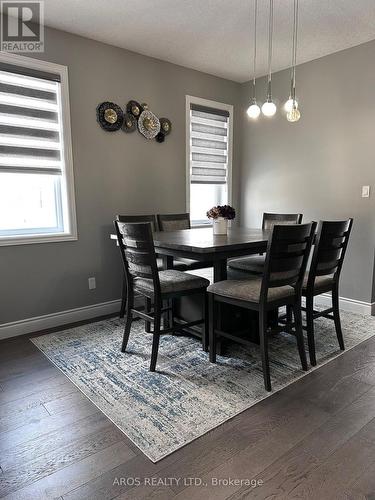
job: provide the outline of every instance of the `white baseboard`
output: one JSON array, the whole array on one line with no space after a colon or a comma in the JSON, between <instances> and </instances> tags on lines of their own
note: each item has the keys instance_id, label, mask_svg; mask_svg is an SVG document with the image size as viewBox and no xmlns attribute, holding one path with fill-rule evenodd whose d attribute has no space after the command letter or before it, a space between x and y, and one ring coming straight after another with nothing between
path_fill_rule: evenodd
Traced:
<instances>
[{"instance_id":1,"label":"white baseboard","mask_svg":"<svg viewBox=\"0 0 375 500\"><path fill-rule=\"evenodd\" d=\"M89 319L116 313L120 310L121 299L111 301L82 307L64 311L2 324L0 324L0 340L47 329ZM340 297L340 308L345 311L368 315L375 315L375 303L370 303L342 297ZM326 306L331 306L331 298L329 294L323 294L316 298L317 303Z\"/></svg>"},{"instance_id":2,"label":"white baseboard","mask_svg":"<svg viewBox=\"0 0 375 500\"><path fill-rule=\"evenodd\" d=\"M367 315L375 315L375 303L371 303L352 299L343 297L340 297L339 301L340 303L340 309L350 312ZM327 293L328 294L323 294L316 297L316 302L321 304L324 306L331 306L332 302L331 299L331 295Z\"/></svg>"},{"instance_id":3,"label":"white baseboard","mask_svg":"<svg viewBox=\"0 0 375 500\"><path fill-rule=\"evenodd\" d=\"M100 303L64 311L7 323L0 325L0 339L4 339L51 328L84 320L90 319L115 313L120 310L121 300L114 300L108 302Z\"/></svg>"}]
</instances>

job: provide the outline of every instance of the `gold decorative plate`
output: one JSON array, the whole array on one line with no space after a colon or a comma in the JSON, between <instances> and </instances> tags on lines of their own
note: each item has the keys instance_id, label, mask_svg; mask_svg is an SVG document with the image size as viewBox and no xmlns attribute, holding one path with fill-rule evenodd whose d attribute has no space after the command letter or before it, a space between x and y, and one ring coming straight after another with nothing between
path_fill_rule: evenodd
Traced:
<instances>
[{"instance_id":1,"label":"gold decorative plate","mask_svg":"<svg viewBox=\"0 0 375 500\"><path fill-rule=\"evenodd\" d=\"M144 137L148 139L152 139L156 137L156 136L160 131L160 122L156 115L148 110L144 110L141 114L138 121L138 128L140 132Z\"/></svg>"}]
</instances>

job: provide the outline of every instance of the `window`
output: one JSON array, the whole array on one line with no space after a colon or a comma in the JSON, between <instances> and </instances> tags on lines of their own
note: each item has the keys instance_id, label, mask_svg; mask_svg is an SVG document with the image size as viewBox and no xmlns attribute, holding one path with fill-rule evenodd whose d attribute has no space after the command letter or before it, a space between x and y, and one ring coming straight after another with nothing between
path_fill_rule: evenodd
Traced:
<instances>
[{"instance_id":1,"label":"window","mask_svg":"<svg viewBox=\"0 0 375 500\"><path fill-rule=\"evenodd\" d=\"M10 54L1 54L0 59L0 245L5 245L77 239L76 231L69 112L67 71L66 67Z\"/></svg>"},{"instance_id":2,"label":"window","mask_svg":"<svg viewBox=\"0 0 375 500\"><path fill-rule=\"evenodd\" d=\"M233 106L188 96L186 102L187 124L187 209L190 213L191 220L193 225L208 224L210 223L206 216L206 212L213 206L231 203L231 170Z\"/></svg>"}]
</instances>

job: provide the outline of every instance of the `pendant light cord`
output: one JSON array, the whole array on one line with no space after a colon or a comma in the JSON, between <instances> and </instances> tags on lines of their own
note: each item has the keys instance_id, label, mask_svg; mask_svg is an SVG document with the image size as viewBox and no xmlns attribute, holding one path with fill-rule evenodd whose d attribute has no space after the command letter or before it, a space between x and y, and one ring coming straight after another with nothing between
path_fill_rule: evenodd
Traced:
<instances>
[{"instance_id":1,"label":"pendant light cord","mask_svg":"<svg viewBox=\"0 0 375 500\"><path fill-rule=\"evenodd\" d=\"M294 0L293 19L293 37L292 60L292 64L291 87L291 97L294 101L295 99L296 73L297 49L297 45L298 23L298 16L299 4L298 6L299 0Z\"/></svg>"},{"instance_id":2,"label":"pendant light cord","mask_svg":"<svg viewBox=\"0 0 375 500\"><path fill-rule=\"evenodd\" d=\"M254 103L256 99L256 70L257 48L257 16L258 0L254 0L254 44L253 65L253 94L252 96L253 98Z\"/></svg>"},{"instance_id":3,"label":"pendant light cord","mask_svg":"<svg viewBox=\"0 0 375 500\"><path fill-rule=\"evenodd\" d=\"M268 58L268 84L267 97L270 98L271 96L271 73L272 61L273 39L273 0L270 0L269 13L269 37Z\"/></svg>"}]
</instances>

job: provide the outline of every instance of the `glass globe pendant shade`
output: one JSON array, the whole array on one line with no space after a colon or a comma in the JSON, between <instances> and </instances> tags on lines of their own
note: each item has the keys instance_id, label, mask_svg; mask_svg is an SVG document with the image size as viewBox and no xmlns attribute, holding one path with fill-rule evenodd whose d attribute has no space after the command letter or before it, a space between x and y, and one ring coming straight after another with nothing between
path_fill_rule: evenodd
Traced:
<instances>
[{"instance_id":1,"label":"glass globe pendant shade","mask_svg":"<svg viewBox=\"0 0 375 500\"><path fill-rule=\"evenodd\" d=\"M262 111L263 115L267 117L271 117L274 116L277 110L277 108L275 104L270 100L266 99L268 100L262 105Z\"/></svg>"},{"instance_id":2,"label":"glass globe pendant shade","mask_svg":"<svg viewBox=\"0 0 375 500\"><path fill-rule=\"evenodd\" d=\"M291 111L288 112L286 116L288 121L291 122L297 122L300 118L301 114L299 110L295 107L293 107Z\"/></svg>"},{"instance_id":3,"label":"glass globe pendant shade","mask_svg":"<svg viewBox=\"0 0 375 500\"><path fill-rule=\"evenodd\" d=\"M249 107L248 106L247 113L248 117L252 119L257 119L259 116L261 111L255 100L253 100Z\"/></svg>"},{"instance_id":4,"label":"glass globe pendant shade","mask_svg":"<svg viewBox=\"0 0 375 500\"><path fill-rule=\"evenodd\" d=\"M293 105L297 110L298 108L298 101L290 96L288 100L285 102L284 107L285 112L291 112L293 109Z\"/></svg>"}]
</instances>

